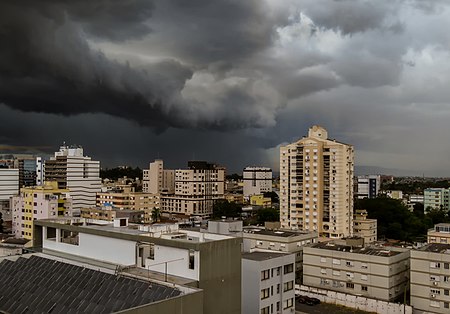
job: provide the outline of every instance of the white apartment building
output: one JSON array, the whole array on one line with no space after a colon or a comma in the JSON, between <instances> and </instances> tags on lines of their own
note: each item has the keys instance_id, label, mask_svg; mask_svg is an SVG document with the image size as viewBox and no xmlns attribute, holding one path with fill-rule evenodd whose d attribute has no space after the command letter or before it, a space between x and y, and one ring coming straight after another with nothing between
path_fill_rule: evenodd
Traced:
<instances>
[{"instance_id":1,"label":"white apartment building","mask_svg":"<svg viewBox=\"0 0 450 314\"><path fill-rule=\"evenodd\" d=\"M44 185L32 187L25 187L20 189L20 195L12 197L11 201L12 221L12 229L16 238L23 238L31 240L33 235L33 229L34 221L38 219L42 219L72 216L72 199L67 189L59 189L56 181L47 181Z\"/></svg>"},{"instance_id":2,"label":"white apartment building","mask_svg":"<svg viewBox=\"0 0 450 314\"><path fill-rule=\"evenodd\" d=\"M245 227L242 234L243 242L243 248L244 252L253 252L257 251L262 252L274 252L293 253L295 256L295 281L300 284L302 282L303 270L303 250L304 246L318 241L318 236L317 232L298 231L278 229L274 230L266 228L256 227Z\"/></svg>"},{"instance_id":3,"label":"white apartment building","mask_svg":"<svg viewBox=\"0 0 450 314\"><path fill-rule=\"evenodd\" d=\"M45 181L57 181L59 189L69 189L73 202L73 208L75 212L84 207L92 207L96 205L96 193L101 192L100 166L100 162L91 160L91 157L83 156L83 148L78 146L67 146L63 145L57 153L49 160L45 161Z\"/></svg>"},{"instance_id":4,"label":"white apartment building","mask_svg":"<svg viewBox=\"0 0 450 314\"><path fill-rule=\"evenodd\" d=\"M357 195L358 199L371 198L376 198L378 195L380 189L381 179L380 175L365 175L361 176L357 176Z\"/></svg>"},{"instance_id":5,"label":"white apartment building","mask_svg":"<svg viewBox=\"0 0 450 314\"><path fill-rule=\"evenodd\" d=\"M409 258L410 254L408 249L392 247L361 246L361 239L350 238L345 241L333 241L318 243L304 248L304 261L303 284L308 286L350 294L359 295L386 301L392 301L403 298L405 292L409 287Z\"/></svg>"},{"instance_id":6,"label":"white apartment building","mask_svg":"<svg viewBox=\"0 0 450 314\"><path fill-rule=\"evenodd\" d=\"M353 185L354 151L353 146L329 139L327 131L319 126L314 126L309 129L308 137L305 137L294 143L288 144L280 147L280 219L282 228L300 229L310 231L317 231L322 236L332 238L340 238L352 235L353 229Z\"/></svg>"},{"instance_id":7,"label":"white apartment building","mask_svg":"<svg viewBox=\"0 0 450 314\"><path fill-rule=\"evenodd\" d=\"M235 314L241 314L241 238L179 229L176 224L134 225L128 225L127 218L118 218L112 222L98 221L90 219L73 218L71 219L52 219L35 221L34 238L34 247L42 246L42 253L78 260L95 262L105 268L120 269L127 273L158 279L166 282L186 285L203 289L203 305L204 313Z\"/></svg>"},{"instance_id":8,"label":"white apartment building","mask_svg":"<svg viewBox=\"0 0 450 314\"><path fill-rule=\"evenodd\" d=\"M369 244L377 241L377 219L368 219L367 217L368 215L367 210L362 210L360 209L355 211L353 222L354 226L353 235L357 237L360 237L364 239L364 244Z\"/></svg>"},{"instance_id":9,"label":"white apartment building","mask_svg":"<svg viewBox=\"0 0 450 314\"><path fill-rule=\"evenodd\" d=\"M36 185L39 186L43 184L44 184L44 159L43 161L42 157L36 157Z\"/></svg>"},{"instance_id":10,"label":"white apartment building","mask_svg":"<svg viewBox=\"0 0 450 314\"><path fill-rule=\"evenodd\" d=\"M429 208L438 209L442 208L446 210L450 210L450 189L440 188L428 188L424 190L424 207L425 211Z\"/></svg>"},{"instance_id":11,"label":"white apartment building","mask_svg":"<svg viewBox=\"0 0 450 314\"><path fill-rule=\"evenodd\" d=\"M435 225L434 228L428 230L427 235L427 242L430 243L435 243L450 244L450 223L441 223Z\"/></svg>"},{"instance_id":12,"label":"white apartment building","mask_svg":"<svg viewBox=\"0 0 450 314\"><path fill-rule=\"evenodd\" d=\"M262 167L246 167L243 171L243 194L246 199L253 195L258 195L262 194L266 192L272 192L272 171L270 168Z\"/></svg>"},{"instance_id":13,"label":"white apartment building","mask_svg":"<svg viewBox=\"0 0 450 314\"><path fill-rule=\"evenodd\" d=\"M410 300L411 306L419 313L450 313L450 244L433 243L416 250L411 250L411 277Z\"/></svg>"},{"instance_id":14,"label":"white apartment building","mask_svg":"<svg viewBox=\"0 0 450 314\"><path fill-rule=\"evenodd\" d=\"M164 169L164 164L163 160L158 159L149 164L149 170L143 170L143 192L146 193L158 194L162 193L169 194L173 194L175 187L175 170L170 170Z\"/></svg>"},{"instance_id":15,"label":"white apartment building","mask_svg":"<svg viewBox=\"0 0 450 314\"><path fill-rule=\"evenodd\" d=\"M191 161L187 163L189 169L179 169L175 170L175 193L171 195L161 195L161 210L164 212L188 215L208 216L212 214L213 205L216 200L224 198L225 174L225 169L216 165L202 161Z\"/></svg>"},{"instance_id":16,"label":"white apartment building","mask_svg":"<svg viewBox=\"0 0 450 314\"><path fill-rule=\"evenodd\" d=\"M10 198L11 197L19 193L19 169L0 168L0 202L4 201L5 202L9 202Z\"/></svg>"},{"instance_id":17,"label":"white apartment building","mask_svg":"<svg viewBox=\"0 0 450 314\"><path fill-rule=\"evenodd\" d=\"M295 310L295 274L294 270L295 260L295 254L291 254L271 252L253 252L242 254L242 313L259 313L263 314L280 313L293 313Z\"/></svg>"}]
</instances>

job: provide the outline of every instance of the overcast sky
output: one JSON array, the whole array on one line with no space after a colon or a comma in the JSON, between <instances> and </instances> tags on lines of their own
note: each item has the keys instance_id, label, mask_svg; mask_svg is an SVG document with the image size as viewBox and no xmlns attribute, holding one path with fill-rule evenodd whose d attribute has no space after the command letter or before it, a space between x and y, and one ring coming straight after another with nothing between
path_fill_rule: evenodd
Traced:
<instances>
[{"instance_id":1,"label":"overcast sky","mask_svg":"<svg viewBox=\"0 0 450 314\"><path fill-rule=\"evenodd\" d=\"M248 165L263 165L278 169L278 145L301 138L312 124L318 124L328 129L330 137L355 145L356 165L388 168L402 173L423 174L427 176L450 176L450 2L435 0L362 1L350 0L154 0L50 0L30 1L2 0L0 5L0 153L29 151L51 153L64 141L83 145L87 154L102 162L102 166L130 165L143 167L157 157L164 159L169 167L183 167L189 159L216 161L235 173Z\"/></svg>"}]
</instances>

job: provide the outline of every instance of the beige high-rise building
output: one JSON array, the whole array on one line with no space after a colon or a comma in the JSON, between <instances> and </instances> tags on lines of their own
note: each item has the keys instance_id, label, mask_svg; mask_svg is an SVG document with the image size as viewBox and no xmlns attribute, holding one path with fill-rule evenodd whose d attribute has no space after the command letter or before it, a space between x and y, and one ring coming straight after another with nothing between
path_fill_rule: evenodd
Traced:
<instances>
[{"instance_id":1,"label":"beige high-rise building","mask_svg":"<svg viewBox=\"0 0 450 314\"><path fill-rule=\"evenodd\" d=\"M150 193L155 194L164 193L169 194L174 193L175 187L175 170L170 170L164 169L164 165L163 160L158 159L151 163L148 170L143 170L143 193Z\"/></svg>"},{"instance_id":2,"label":"beige high-rise building","mask_svg":"<svg viewBox=\"0 0 450 314\"><path fill-rule=\"evenodd\" d=\"M317 231L322 236L332 238L340 238L353 235L353 185L354 151L353 146L329 139L327 131L319 126L314 126L309 129L309 136L280 148L280 220L282 228L299 229L309 231Z\"/></svg>"}]
</instances>

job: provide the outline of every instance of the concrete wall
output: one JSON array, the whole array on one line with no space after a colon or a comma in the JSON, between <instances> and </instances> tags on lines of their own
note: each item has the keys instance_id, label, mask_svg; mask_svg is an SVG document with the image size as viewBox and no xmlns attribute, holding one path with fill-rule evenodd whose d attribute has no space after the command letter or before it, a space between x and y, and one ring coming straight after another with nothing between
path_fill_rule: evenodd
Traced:
<instances>
[{"instance_id":1,"label":"concrete wall","mask_svg":"<svg viewBox=\"0 0 450 314\"><path fill-rule=\"evenodd\" d=\"M310 297L318 298L321 302L339 305L364 311L382 314L412 314L413 310L411 306L402 304L388 302L369 298L361 296L358 296L342 293L305 286L296 286L296 294L306 295Z\"/></svg>"},{"instance_id":2,"label":"concrete wall","mask_svg":"<svg viewBox=\"0 0 450 314\"><path fill-rule=\"evenodd\" d=\"M241 314L241 238L232 238L230 239L202 243L200 247L200 265L201 263L199 287L204 290L204 314Z\"/></svg>"}]
</instances>

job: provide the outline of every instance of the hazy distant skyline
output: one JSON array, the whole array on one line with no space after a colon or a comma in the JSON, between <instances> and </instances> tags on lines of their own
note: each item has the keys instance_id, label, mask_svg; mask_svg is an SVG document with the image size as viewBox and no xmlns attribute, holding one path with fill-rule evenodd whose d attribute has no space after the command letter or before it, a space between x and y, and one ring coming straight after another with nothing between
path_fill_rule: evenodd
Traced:
<instances>
[{"instance_id":1,"label":"hazy distant skyline","mask_svg":"<svg viewBox=\"0 0 450 314\"><path fill-rule=\"evenodd\" d=\"M430 176L450 176L450 142L447 138L450 127L450 5L447 1L399 0L395 1L251 0L241 1L183 0L131 0L126 2L106 0L66 0L18 1L6 0L0 3L0 87L0 149L0 153L15 151L55 152L63 141L82 145L87 155L102 161L102 166L130 165L143 167L156 158L163 158L169 167L183 167L190 158L219 162L235 173L248 165L263 165L278 170L278 146L305 136L310 125L318 124L326 128L331 137L355 146L357 165L381 167Z\"/></svg>"}]
</instances>

